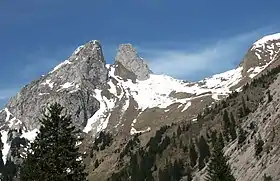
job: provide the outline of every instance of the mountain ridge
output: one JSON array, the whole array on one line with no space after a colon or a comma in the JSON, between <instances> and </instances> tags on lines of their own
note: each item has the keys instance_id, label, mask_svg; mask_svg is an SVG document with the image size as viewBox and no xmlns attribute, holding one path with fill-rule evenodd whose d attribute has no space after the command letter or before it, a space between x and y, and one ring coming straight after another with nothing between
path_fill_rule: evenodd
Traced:
<instances>
[{"instance_id":1,"label":"mountain ridge","mask_svg":"<svg viewBox=\"0 0 280 181\"><path fill-rule=\"evenodd\" d=\"M10 152L11 143L9 137L13 138L19 136L30 141L35 137L40 123L36 120L49 102L58 102L65 106L72 116L75 125L82 130L89 140L103 130L129 137L138 133L146 133L152 135L159 128L165 125L169 125L186 120L197 121L197 116L202 110L210 107L220 100L225 98L234 91L240 92L242 87L263 74L268 70L279 65L280 37L272 40L266 37L250 48L241 63L236 68L204 79L197 82L178 80L166 75L157 75L153 73L143 59L137 53L131 44L123 44L119 47L114 64L107 64L103 54L102 46L99 41L95 40L90 41L76 49L69 58L57 66L47 74L23 87L19 93L11 99L4 109L0 110L0 116L2 140L4 144L3 157L4 162L15 159Z\"/></svg>"},{"instance_id":2,"label":"mountain ridge","mask_svg":"<svg viewBox=\"0 0 280 181\"><path fill-rule=\"evenodd\" d=\"M189 94L202 94L213 91L217 93L211 96L215 100L219 100L219 96L224 96L231 91L228 86L235 87L239 79L250 76L250 80L273 62L272 60L267 63L257 67L253 69L250 58L246 58L247 55L252 56L251 53L260 59L262 58L257 51L261 51L257 48L265 48L265 43L270 41L270 36L274 42L277 37L277 33L276 36L270 35L262 38L254 43L243 60L237 68L206 78L197 82L191 82L184 84L182 80L174 81L177 80L169 76L153 74L152 72L144 61L137 53L135 48L130 44L121 44L117 53L114 64L110 65L106 64L103 54L101 45L98 40L92 40L77 48L68 59L61 63L48 73L48 75L58 72L61 67L71 67L71 64L75 64L80 61L86 58L90 59L90 52L96 49L101 52L92 53L95 57L92 60L94 65L95 61L101 61L100 67L77 67L83 70L80 72L85 72L89 73L90 70L97 69L103 72L98 76L102 76L100 82L92 79L96 79L96 75L89 75L94 77L86 81L95 82L95 88L102 88L103 83L107 82L109 75L117 81L117 74L121 75L124 80L131 79L134 84L137 79L139 80L139 76L141 77L139 83L149 79L151 74L153 78L152 78L151 82L157 82L156 78L161 79L158 84L162 81L166 81L169 85L173 83L173 86L182 87L177 90L172 90L180 94L182 92ZM79 86L77 83L74 87L70 81L64 83L58 91L62 89L69 89L73 92L77 90ZM52 89L55 83L48 79L40 85L45 85ZM191 90L184 90L185 85L195 84L192 88L199 92ZM273 59L271 49L270 49L261 56L266 57L268 52L270 55L270 59ZM150 87L144 85L144 90L150 89L149 91L158 87L154 86ZM150 100L147 102L155 107L159 105L157 105L150 102L154 102ZM109 69L117 70L110 74ZM75 77L73 82L78 82L77 77ZM278 43L276 43L278 49L275 54L277 54L279 50ZM59 76L64 76L63 73L56 75ZM205 84L200 87L196 84ZM48 94L46 93L38 93L41 95ZM168 103L168 98L163 101ZM169 106L173 102L169 100ZM158 96L159 100L164 97ZM250 64L250 69L246 67ZM224 86L225 90L220 89ZM138 99L137 103L139 104L140 100ZM254 45L258 43L258 47ZM254 50L254 52L250 52L250 50ZM252 73L248 75L248 71ZM145 108L144 104L141 108ZM264 47L259 45L264 44ZM130 86L135 85L130 83ZM129 65L125 63L130 62ZM135 69L131 70L133 66ZM140 75L142 71L143 75ZM84 74L79 76L85 76Z\"/></svg>"}]
</instances>

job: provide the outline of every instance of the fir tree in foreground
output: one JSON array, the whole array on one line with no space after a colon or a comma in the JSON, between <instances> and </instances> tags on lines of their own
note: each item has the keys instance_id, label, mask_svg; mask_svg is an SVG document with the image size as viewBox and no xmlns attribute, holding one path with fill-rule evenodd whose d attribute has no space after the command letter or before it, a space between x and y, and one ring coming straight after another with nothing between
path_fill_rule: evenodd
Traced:
<instances>
[{"instance_id":1,"label":"fir tree in foreground","mask_svg":"<svg viewBox=\"0 0 280 181\"><path fill-rule=\"evenodd\" d=\"M211 156L210 162L207 169L206 181L235 181L235 179L231 172L230 166L227 162L228 160L226 156L224 156L223 149L223 147L220 141L218 140L214 142L213 148L213 152Z\"/></svg>"},{"instance_id":2,"label":"fir tree in foreground","mask_svg":"<svg viewBox=\"0 0 280 181\"><path fill-rule=\"evenodd\" d=\"M58 103L54 103L48 108L43 115L43 118L39 120L42 125L38 134L35 140L31 145L31 150L27 155L26 161L25 160L21 169L21 180L24 181L80 181L86 181L87 174L85 171L85 167L81 160L81 156L76 145L77 142L82 140L78 138L78 132L72 124L70 116L62 114L64 108L60 105Z\"/></svg>"}]
</instances>

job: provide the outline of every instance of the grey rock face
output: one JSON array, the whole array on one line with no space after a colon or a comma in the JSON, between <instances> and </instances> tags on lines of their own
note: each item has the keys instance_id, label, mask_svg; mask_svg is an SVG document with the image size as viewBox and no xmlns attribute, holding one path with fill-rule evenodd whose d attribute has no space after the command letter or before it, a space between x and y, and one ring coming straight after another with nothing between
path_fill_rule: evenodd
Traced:
<instances>
[{"instance_id":1,"label":"grey rock face","mask_svg":"<svg viewBox=\"0 0 280 181\"><path fill-rule=\"evenodd\" d=\"M105 61L103 56L102 49L98 41L90 41L76 50L68 59L56 67L53 71L37 80L22 88L20 92L16 96L11 99L6 107L12 114L15 117L22 122L22 126L30 130L38 128L39 124L38 120L47 103L58 102L66 107L67 111L71 114L75 125L82 129L86 125L87 121L99 108L100 104L98 100L93 97L96 89L101 89L106 88L107 84L106 84L108 77L108 71L105 65ZM5 110L0 113L1 122L7 122L6 118L7 116Z\"/></svg>"},{"instance_id":2,"label":"grey rock face","mask_svg":"<svg viewBox=\"0 0 280 181\"><path fill-rule=\"evenodd\" d=\"M129 71L135 74L138 80L145 80L149 78L150 77L150 73L152 73L148 66L144 61L137 53L135 48L130 44L121 44L118 50L117 54L115 58L115 64L120 63Z\"/></svg>"},{"instance_id":3,"label":"grey rock face","mask_svg":"<svg viewBox=\"0 0 280 181\"><path fill-rule=\"evenodd\" d=\"M125 68L120 62L116 62L114 66L115 66L115 74L121 77L125 80L129 79L133 81L131 82L134 82L135 84L137 77L133 72L132 72Z\"/></svg>"}]
</instances>

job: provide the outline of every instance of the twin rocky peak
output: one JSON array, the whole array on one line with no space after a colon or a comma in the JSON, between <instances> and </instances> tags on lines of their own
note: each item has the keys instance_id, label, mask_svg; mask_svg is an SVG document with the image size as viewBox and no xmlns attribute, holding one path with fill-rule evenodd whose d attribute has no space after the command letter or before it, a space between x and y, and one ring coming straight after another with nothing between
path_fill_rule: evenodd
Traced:
<instances>
[{"instance_id":1,"label":"twin rocky peak","mask_svg":"<svg viewBox=\"0 0 280 181\"><path fill-rule=\"evenodd\" d=\"M39 125L37 118L41 117L41 113L50 102L58 102L65 106L75 121L75 125L83 129L88 125L88 120L100 110L103 105L101 102L104 96L109 99L118 96L119 92L113 95L107 90L110 89L108 82L112 81L109 75L111 69L114 69L114 75L125 81L129 79L134 83L138 80L140 81L149 79L151 71L148 66L144 61L137 53L135 48L130 44L121 44L118 49L116 54L115 61L112 65L106 64L101 45L98 40L90 41L76 49L69 58L57 66L47 74L23 87L17 95L11 98L5 108L0 113L0 119L5 125L5 129L22 129L26 131L37 129ZM93 133L106 127L97 120L93 121ZM102 94L100 98L95 97L100 94ZM106 102L106 110L109 109ZM97 92L102 89L102 93ZM89 127L87 131L92 131ZM102 128L98 128L101 124ZM101 116L107 116L105 114Z\"/></svg>"},{"instance_id":2,"label":"twin rocky peak","mask_svg":"<svg viewBox=\"0 0 280 181\"><path fill-rule=\"evenodd\" d=\"M85 77L97 78L96 76L98 75L101 84L106 82L105 78L108 76L108 70L106 67L106 62L103 55L101 44L97 40L91 41L80 47L76 49L72 55L69 59L69 63L78 63L81 69L78 70L82 73L93 74L92 76L87 76ZM124 79L131 79L134 83L136 80L145 80L149 78L152 72L149 68L147 64L138 54L135 48L130 44L121 44L118 49L115 58L114 64L110 66L115 67L115 75L122 77Z\"/></svg>"},{"instance_id":3,"label":"twin rocky peak","mask_svg":"<svg viewBox=\"0 0 280 181\"><path fill-rule=\"evenodd\" d=\"M66 107L75 122L76 125L87 132L91 131L95 133L105 129L123 129L125 133L129 133L133 129L143 130L150 126L150 118L159 119L152 124L159 123L155 127L165 124L168 116L172 122L177 115L178 120L187 119L192 119L201 108L211 104L225 96L233 90L238 90L245 84L258 75L271 67L279 66L280 62L279 54L280 48L280 34L268 36L256 42L248 52L244 58L242 63L235 69L207 78L198 82L189 82L179 81L169 77L157 75L152 75L152 72L144 61L137 53L135 48L130 44L121 44L118 49L113 65L106 64L99 41L91 41L77 48L69 58L57 66L49 73L25 86L17 95L10 99L7 105L0 113L0 120L5 126L5 130L22 128L24 132L39 128L39 124L36 118L40 117L43 109L51 102L58 102ZM156 109L157 107L159 111L151 111ZM139 124L135 123L139 120Z\"/></svg>"}]
</instances>

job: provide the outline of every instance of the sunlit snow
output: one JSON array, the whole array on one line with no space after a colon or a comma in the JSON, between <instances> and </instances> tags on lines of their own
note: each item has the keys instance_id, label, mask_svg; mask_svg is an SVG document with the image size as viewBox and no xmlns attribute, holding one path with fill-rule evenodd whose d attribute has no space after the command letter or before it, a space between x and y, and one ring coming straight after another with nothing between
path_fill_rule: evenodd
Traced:
<instances>
[{"instance_id":1,"label":"sunlit snow","mask_svg":"<svg viewBox=\"0 0 280 181\"><path fill-rule=\"evenodd\" d=\"M137 130L133 127L132 126L130 133L132 135L139 133L143 133L151 131L151 129L149 126L147 129L138 131L139 130Z\"/></svg>"},{"instance_id":2,"label":"sunlit snow","mask_svg":"<svg viewBox=\"0 0 280 181\"><path fill-rule=\"evenodd\" d=\"M11 114L9 110L8 109L8 108L3 109L5 110L6 114L6 119L5 120L6 122L10 120Z\"/></svg>"},{"instance_id":3,"label":"sunlit snow","mask_svg":"<svg viewBox=\"0 0 280 181\"><path fill-rule=\"evenodd\" d=\"M1 140L4 145L2 152L3 156L2 158L4 162L5 164L6 162L7 156L9 152L10 148L10 144L7 143L8 137L8 131L6 131L2 130L1 132L2 138L1 136Z\"/></svg>"},{"instance_id":4,"label":"sunlit snow","mask_svg":"<svg viewBox=\"0 0 280 181\"><path fill-rule=\"evenodd\" d=\"M30 141L33 142L34 141L36 137L38 132L39 132L39 129L33 129L32 131L24 132L21 136L21 138L25 138Z\"/></svg>"},{"instance_id":5,"label":"sunlit snow","mask_svg":"<svg viewBox=\"0 0 280 181\"><path fill-rule=\"evenodd\" d=\"M98 111L89 119L86 126L83 131L87 133L93 129L92 125L98 123L97 126L96 131L99 132L107 127L107 125L109 121L110 114L106 116L106 113L111 110L115 107L115 100L109 100L105 97L101 95L102 90L97 89L96 88L94 97L100 102L100 107Z\"/></svg>"},{"instance_id":6,"label":"sunlit snow","mask_svg":"<svg viewBox=\"0 0 280 181\"><path fill-rule=\"evenodd\" d=\"M252 48L255 49L255 48L264 47L265 43L269 42L267 41L279 40L280 38L280 33L275 33L277 34L273 34L265 36L259 40L254 43Z\"/></svg>"},{"instance_id":7,"label":"sunlit snow","mask_svg":"<svg viewBox=\"0 0 280 181\"><path fill-rule=\"evenodd\" d=\"M183 112L188 109L191 105L191 102L188 102L185 106L181 111L182 112Z\"/></svg>"},{"instance_id":8,"label":"sunlit snow","mask_svg":"<svg viewBox=\"0 0 280 181\"><path fill-rule=\"evenodd\" d=\"M70 64L72 63L68 60L66 60L64 61L55 67L50 73L52 73L56 71L65 65Z\"/></svg>"},{"instance_id":9,"label":"sunlit snow","mask_svg":"<svg viewBox=\"0 0 280 181\"><path fill-rule=\"evenodd\" d=\"M217 95L222 94L226 92L230 92L228 89L238 83L242 77L241 72L243 68L239 68L216 75L208 79L201 81L205 83L204 87L197 84L187 83L181 80L178 80L166 75L159 75L151 74L149 79L142 81L138 81L134 84L131 80L123 81L117 76L114 75L114 69L115 68L111 67L110 76L115 78L121 85L124 89L128 93L135 99L138 104L138 108L141 110L146 110L144 109L154 107L165 108L174 103L185 103L194 98L178 99L168 96L173 91L180 92L184 92L196 95L199 95L210 91Z\"/></svg>"},{"instance_id":10,"label":"sunlit snow","mask_svg":"<svg viewBox=\"0 0 280 181\"><path fill-rule=\"evenodd\" d=\"M51 82L51 79L48 79L43 83L40 85L47 85L52 89L54 85L54 82Z\"/></svg>"},{"instance_id":11,"label":"sunlit snow","mask_svg":"<svg viewBox=\"0 0 280 181\"><path fill-rule=\"evenodd\" d=\"M61 89L66 89L74 86L74 83L67 82L59 87L61 87Z\"/></svg>"},{"instance_id":12,"label":"sunlit snow","mask_svg":"<svg viewBox=\"0 0 280 181\"><path fill-rule=\"evenodd\" d=\"M76 49L73 53L73 54L77 55L82 49L83 47L84 49L84 45L82 45L77 48Z\"/></svg>"}]
</instances>

